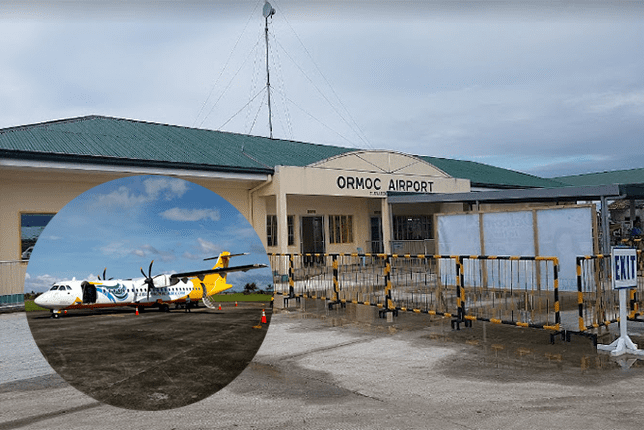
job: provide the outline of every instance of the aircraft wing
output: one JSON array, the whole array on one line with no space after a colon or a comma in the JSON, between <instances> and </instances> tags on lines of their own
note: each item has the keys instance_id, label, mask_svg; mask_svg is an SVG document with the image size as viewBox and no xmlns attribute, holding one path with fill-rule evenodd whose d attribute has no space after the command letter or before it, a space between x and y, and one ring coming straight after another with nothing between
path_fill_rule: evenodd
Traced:
<instances>
[{"instance_id":1,"label":"aircraft wing","mask_svg":"<svg viewBox=\"0 0 644 430\"><path fill-rule=\"evenodd\" d=\"M175 279L197 277L213 274L222 274L230 272L243 271L268 267L266 264L251 264L249 265L237 266L231 267L210 269L198 271L178 273L170 275L171 278L177 278Z\"/></svg>"}]
</instances>

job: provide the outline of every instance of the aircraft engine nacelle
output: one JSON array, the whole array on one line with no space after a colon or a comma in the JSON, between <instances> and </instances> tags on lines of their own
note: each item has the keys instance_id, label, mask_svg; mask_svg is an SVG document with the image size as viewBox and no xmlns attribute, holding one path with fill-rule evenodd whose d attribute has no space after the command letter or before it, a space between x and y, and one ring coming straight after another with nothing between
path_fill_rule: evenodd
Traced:
<instances>
[{"instance_id":1,"label":"aircraft engine nacelle","mask_svg":"<svg viewBox=\"0 0 644 430\"><path fill-rule=\"evenodd\" d=\"M170 275L159 275L155 277L154 277L153 281L155 288L160 288L167 287L171 286L171 279Z\"/></svg>"}]
</instances>

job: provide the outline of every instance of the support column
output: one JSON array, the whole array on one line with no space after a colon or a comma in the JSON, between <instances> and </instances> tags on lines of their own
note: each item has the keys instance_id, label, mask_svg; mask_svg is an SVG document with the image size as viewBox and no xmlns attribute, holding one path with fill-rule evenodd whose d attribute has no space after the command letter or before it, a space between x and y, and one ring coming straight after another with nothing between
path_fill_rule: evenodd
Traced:
<instances>
[{"instance_id":1,"label":"support column","mask_svg":"<svg viewBox=\"0 0 644 430\"><path fill-rule=\"evenodd\" d=\"M280 186L277 192L276 197L276 207L278 226L278 247L279 253L284 254L288 253L288 235L287 216L288 212L286 195Z\"/></svg>"},{"instance_id":2,"label":"support column","mask_svg":"<svg viewBox=\"0 0 644 430\"><path fill-rule=\"evenodd\" d=\"M385 254L391 254L392 252L391 239L392 241L392 224L393 222L391 206L386 198L383 199L381 199L382 232L383 246Z\"/></svg>"},{"instance_id":3,"label":"support column","mask_svg":"<svg viewBox=\"0 0 644 430\"><path fill-rule=\"evenodd\" d=\"M603 239L602 248L601 252L606 255L610 254L611 250L610 245L610 237L609 222L608 220L609 216L609 212L607 200L606 196L601 196L601 209L602 231Z\"/></svg>"}]
</instances>

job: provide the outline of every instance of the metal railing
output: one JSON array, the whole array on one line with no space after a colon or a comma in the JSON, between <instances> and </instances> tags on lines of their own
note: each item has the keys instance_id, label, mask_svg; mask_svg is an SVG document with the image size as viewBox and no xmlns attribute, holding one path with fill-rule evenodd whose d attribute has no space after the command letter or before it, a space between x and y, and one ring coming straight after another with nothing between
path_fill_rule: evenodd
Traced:
<instances>
[{"instance_id":1,"label":"metal railing","mask_svg":"<svg viewBox=\"0 0 644 430\"><path fill-rule=\"evenodd\" d=\"M601 327L607 327L619 320L619 299L618 290L613 290L610 255L599 254L588 256L580 256L576 257L577 273L578 315L578 328L580 333L589 333ZM639 321L644 321L642 318L644 306L644 277L642 277L642 269L644 262L641 250L637 249L637 264L638 268L637 287L629 290L629 308L628 319Z\"/></svg>"},{"instance_id":2,"label":"metal railing","mask_svg":"<svg viewBox=\"0 0 644 430\"><path fill-rule=\"evenodd\" d=\"M0 261L0 295L24 294L24 284L28 260L17 260L15 261Z\"/></svg>"},{"instance_id":3,"label":"metal railing","mask_svg":"<svg viewBox=\"0 0 644 430\"><path fill-rule=\"evenodd\" d=\"M452 324L457 326L461 323L468 325L475 320L560 331L558 276L558 259L554 257L464 256L376 254L270 254L269 258L273 269L275 293L285 295L288 300L301 297L329 300L329 305L352 303L379 306L381 313L407 311L454 317Z\"/></svg>"},{"instance_id":4,"label":"metal railing","mask_svg":"<svg viewBox=\"0 0 644 430\"><path fill-rule=\"evenodd\" d=\"M466 320L478 320L559 331L561 323L560 307L560 295L558 281L559 263L557 257L525 256L460 256L461 283L462 318Z\"/></svg>"}]
</instances>

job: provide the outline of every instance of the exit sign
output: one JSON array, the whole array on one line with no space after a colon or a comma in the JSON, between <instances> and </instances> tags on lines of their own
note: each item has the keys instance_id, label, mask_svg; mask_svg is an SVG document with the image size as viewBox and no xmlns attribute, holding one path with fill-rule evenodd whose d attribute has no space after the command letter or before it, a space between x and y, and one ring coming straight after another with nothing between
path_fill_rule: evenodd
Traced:
<instances>
[{"instance_id":1,"label":"exit sign","mask_svg":"<svg viewBox=\"0 0 644 430\"><path fill-rule=\"evenodd\" d=\"M613 286L614 289L630 288L637 286L637 253L635 249L627 248L613 248L611 254L611 259Z\"/></svg>"}]
</instances>

